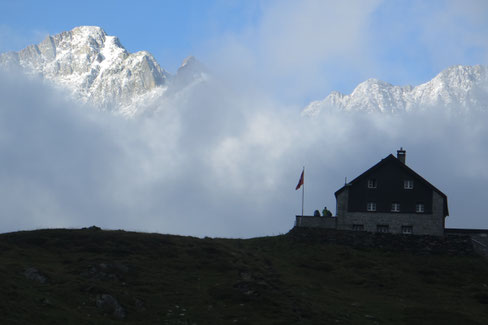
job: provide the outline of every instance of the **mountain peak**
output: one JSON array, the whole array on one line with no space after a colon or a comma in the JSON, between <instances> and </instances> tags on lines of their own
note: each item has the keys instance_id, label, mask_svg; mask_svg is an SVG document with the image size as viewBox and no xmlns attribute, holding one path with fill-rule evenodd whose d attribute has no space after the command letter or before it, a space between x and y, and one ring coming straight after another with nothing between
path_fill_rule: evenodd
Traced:
<instances>
[{"instance_id":1,"label":"mountain peak","mask_svg":"<svg viewBox=\"0 0 488 325\"><path fill-rule=\"evenodd\" d=\"M359 84L350 95L345 95L338 92L332 92L325 99L312 102L304 109L303 114L311 116L318 115L322 110L337 109L346 111L389 112L407 111L437 107L445 107L450 110L464 110L471 106L481 110L488 110L488 67L481 65L469 66L455 65L442 71L430 81L415 87L409 86L396 86L377 79L369 79Z\"/></svg>"},{"instance_id":2,"label":"mountain peak","mask_svg":"<svg viewBox=\"0 0 488 325\"><path fill-rule=\"evenodd\" d=\"M88 36L104 36L108 35L106 33L101 27L97 26L79 26L74 28L73 28L71 32L75 34L87 35Z\"/></svg>"},{"instance_id":3,"label":"mountain peak","mask_svg":"<svg viewBox=\"0 0 488 325\"><path fill-rule=\"evenodd\" d=\"M73 28L71 31L61 33L53 36L54 40L60 42L67 42L69 46L88 46L97 48L101 48L105 42L108 35L105 32L101 27L95 26L81 26ZM117 42L119 47L123 46L119 43L121 42ZM48 36L49 39L52 36Z\"/></svg>"},{"instance_id":4,"label":"mountain peak","mask_svg":"<svg viewBox=\"0 0 488 325\"><path fill-rule=\"evenodd\" d=\"M189 56L183 60L183 61L172 81L172 87L170 87L171 91L178 90L183 88L188 85L196 84L207 79L206 69L203 64L198 61L194 56Z\"/></svg>"},{"instance_id":5,"label":"mountain peak","mask_svg":"<svg viewBox=\"0 0 488 325\"><path fill-rule=\"evenodd\" d=\"M181 68L182 68L188 65L195 64L197 61L195 57L191 55L187 57L183 60L183 61L180 67Z\"/></svg>"},{"instance_id":6,"label":"mountain peak","mask_svg":"<svg viewBox=\"0 0 488 325\"><path fill-rule=\"evenodd\" d=\"M129 53L122 45L117 37L109 35L99 26L81 26L53 35L49 35L41 43L29 46L18 52L0 53L0 68L42 77L58 87L68 89L75 98L104 110L110 110L126 116L132 116L143 111L148 104L161 96L177 92L182 89L206 80L205 70L202 64L192 56L186 58L174 77L162 69L151 53L144 51Z\"/></svg>"},{"instance_id":7,"label":"mountain peak","mask_svg":"<svg viewBox=\"0 0 488 325\"><path fill-rule=\"evenodd\" d=\"M73 95L83 101L88 102L103 109L114 109L124 114L131 112L124 112L136 97L141 96L159 87L165 87L168 76L149 52L143 51L132 54L127 52L117 37L107 35L101 27L95 26L80 26L67 31L48 37L39 44L29 46L21 51L4 54L0 54L0 65L10 65L15 63L28 74L35 74L72 91Z\"/></svg>"}]
</instances>

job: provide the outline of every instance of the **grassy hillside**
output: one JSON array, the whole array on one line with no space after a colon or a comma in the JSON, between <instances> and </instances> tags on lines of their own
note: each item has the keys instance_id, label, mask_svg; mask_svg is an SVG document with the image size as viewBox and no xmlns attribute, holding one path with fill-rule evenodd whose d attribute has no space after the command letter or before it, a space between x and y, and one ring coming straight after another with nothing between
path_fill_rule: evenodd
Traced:
<instances>
[{"instance_id":1,"label":"grassy hillside","mask_svg":"<svg viewBox=\"0 0 488 325\"><path fill-rule=\"evenodd\" d=\"M488 319L488 261L477 256L421 256L370 249L357 249L312 241L298 240L288 235L242 240L198 238L91 229L77 230L45 230L0 234L0 324L417 324L486 324Z\"/></svg>"}]
</instances>

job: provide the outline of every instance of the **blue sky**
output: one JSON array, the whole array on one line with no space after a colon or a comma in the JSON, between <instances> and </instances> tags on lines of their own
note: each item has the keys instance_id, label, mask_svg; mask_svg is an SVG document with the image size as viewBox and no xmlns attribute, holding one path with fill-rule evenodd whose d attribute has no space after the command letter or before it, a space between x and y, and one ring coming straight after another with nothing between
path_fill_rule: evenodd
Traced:
<instances>
[{"instance_id":1,"label":"blue sky","mask_svg":"<svg viewBox=\"0 0 488 325\"><path fill-rule=\"evenodd\" d=\"M43 39L46 34L54 34L81 25L99 25L109 34L118 36L128 51L148 50L167 71L174 72L186 56L194 55L214 70L229 71L243 79L242 83L250 82L282 100L302 105L311 100L323 98L332 90L350 93L359 82L371 77L381 79L394 84L418 84L429 80L446 67L457 64L487 64L488 57L488 2L482 0L388 1L375 0L361 1L302 1L216 0L200 1L194 0L172 1L38 1L2 0L0 7L0 51L17 50Z\"/></svg>"}]
</instances>

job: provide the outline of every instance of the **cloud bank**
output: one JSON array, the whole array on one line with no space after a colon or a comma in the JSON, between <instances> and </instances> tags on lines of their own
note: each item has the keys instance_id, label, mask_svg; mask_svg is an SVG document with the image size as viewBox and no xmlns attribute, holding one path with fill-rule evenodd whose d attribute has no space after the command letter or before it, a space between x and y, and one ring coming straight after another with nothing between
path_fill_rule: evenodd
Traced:
<instances>
[{"instance_id":1,"label":"cloud bank","mask_svg":"<svg viewBox=\"0 0 488 325\"><path fill-rule=\"evenodd\" d=\"M352 179L401 146L407 149L407 164L448 195L451 215L448 219L448 226L465 227L488 227L483 204L488 192L485 185L488 180L486 141L488 133L484 123L487 117L485 112L477 112L467 115L451 116L441 109L420 113L391 115L326 112L313 119L300 117L293 109L284 110L270 100L234 92L228 87L213 81L188 89L181 95L156 104L153 115L130 120L98 112L66 100L56 91L38 82L2 75L0 79L0 150L2 154L0 165L2 232L47 227L80 227L94 224L106 228L136 230L202 236L246 237L284 233L293 226L294 216L301 210L301 192L293 190L303 165L306 169L305 212L310 214L326 205L335 212L334 192L344 184L344 177Z\"/></svg>"},{"instance_id":2,"label":"cloud bank","mask_svg":"<svg viewBox=\"0 0 488 325\"><path fill-rule=\"evenodd\" d=\"M417 85L431 79L441 71L452 65L488 64L488 13L486 0L456 1L452 0L420 1L383 1L379 0L342 2L322 0L307 0L302 1L270 1L261 4L260 18L245 29L228 31L208 42L197 54L213 67L220 68L223 74L230 74L234 82L241 80L244 88L252 84L269 94L273 94L283 102L299 102L303 107L312 100L323 98L334 90L349 94L357 84L369 78L376 78L397 85Z\"/></svg>"}]
</instances>

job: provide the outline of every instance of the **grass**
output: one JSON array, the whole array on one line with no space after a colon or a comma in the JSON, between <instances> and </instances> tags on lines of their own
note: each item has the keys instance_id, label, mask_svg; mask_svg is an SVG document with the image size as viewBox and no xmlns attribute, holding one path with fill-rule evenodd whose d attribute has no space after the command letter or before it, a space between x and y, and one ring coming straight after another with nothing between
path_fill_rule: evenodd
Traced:
<instances>
[{"instance_id":1,"label":"grass","mask_svg":"<svg viewBox=\"0 0 488 325\"><path fill-rule=\"evenodd\" d=\"M0 234L0 324L282 324L485 324L488 317L488 261L478 256L421 256L370 249L360 249L317 242L298 241L287 235L248 239L201 239L190 237L90 229L70 230L59 229ZM105 294L113 296L125 310L125 318L115 317L110 309L97 307L97 301ZM26 278L25 270L29 268L34 268L47 279L45 283Z\"/></svg>"}]
</instances>

